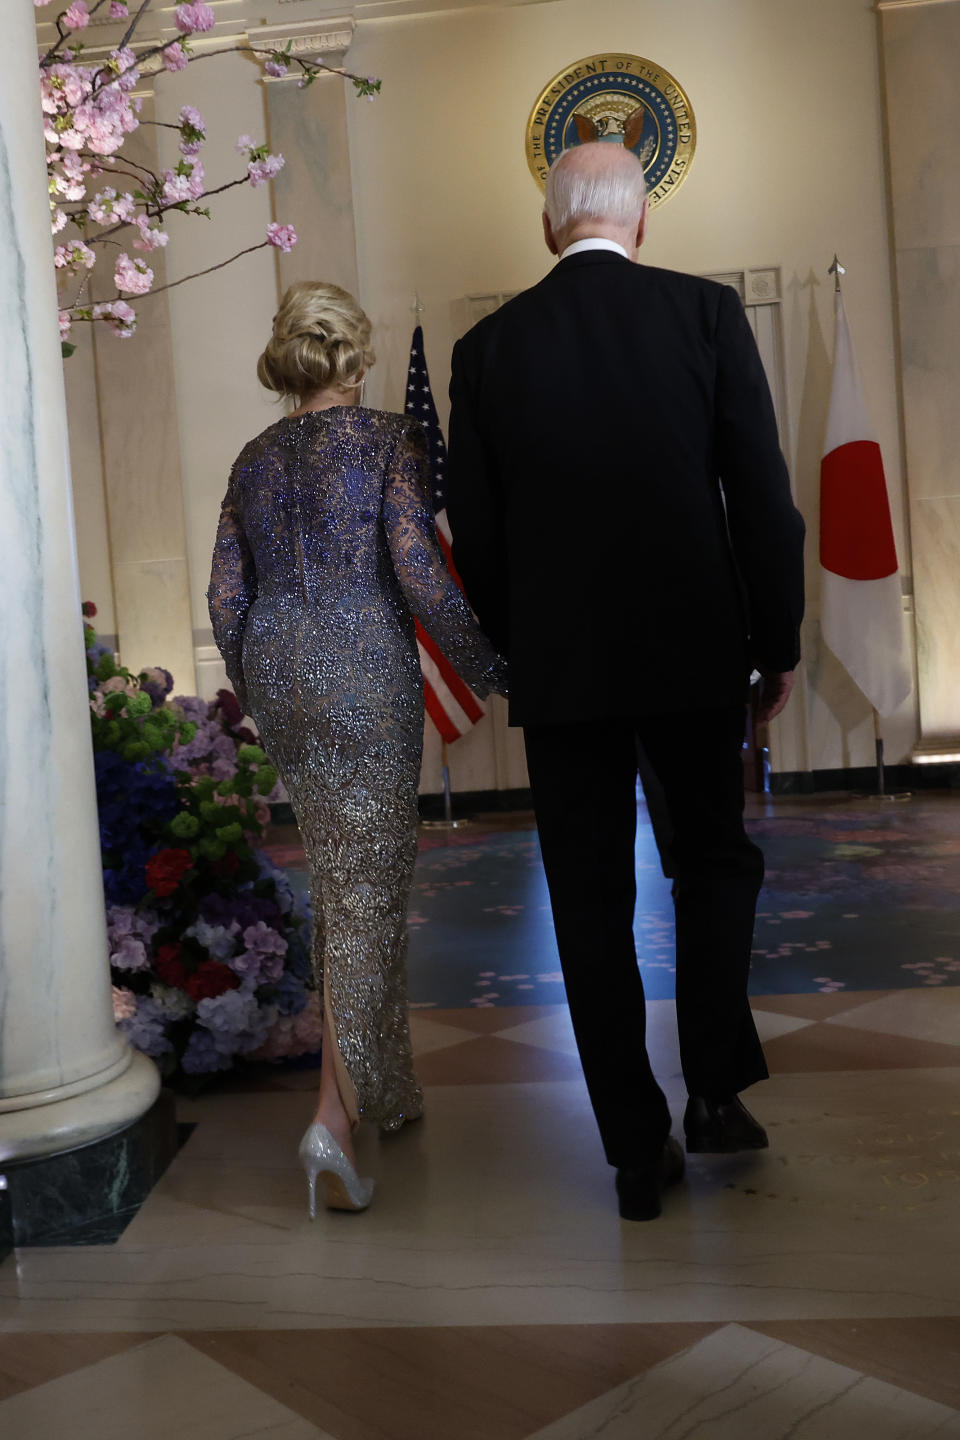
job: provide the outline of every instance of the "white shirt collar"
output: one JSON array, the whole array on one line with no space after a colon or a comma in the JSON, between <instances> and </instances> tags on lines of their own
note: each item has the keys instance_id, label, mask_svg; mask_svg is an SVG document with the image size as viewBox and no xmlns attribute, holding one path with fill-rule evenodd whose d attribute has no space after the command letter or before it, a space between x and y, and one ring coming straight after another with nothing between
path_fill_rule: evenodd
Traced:
<instances>
[{"instance_id":1,"label":"white shirt collar","mask_svg":"<svg viewBox=\"0 0 960 1440\"><path fill-rule=\"evenodd\" d=\"M606 238L587 238L575 242L565 249L560 258L565 259L576 254L592 250L604 250L613 252L629 260L630 256L624 247Z\"/></svg>"}]
</instances>

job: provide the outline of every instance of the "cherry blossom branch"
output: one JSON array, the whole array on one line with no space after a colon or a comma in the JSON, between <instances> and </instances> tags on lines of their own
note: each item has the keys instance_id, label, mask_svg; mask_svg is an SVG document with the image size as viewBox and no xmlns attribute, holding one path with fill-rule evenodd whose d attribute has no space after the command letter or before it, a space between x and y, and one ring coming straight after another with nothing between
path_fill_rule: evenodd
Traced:
<instances>
[{"instance_id":1,"label":"cherry blossom branch","mask_svg":"<svg viewBox=\"0 0 960 1440\"><path fill-rule=\"evenodd\" d=\"M224 261L151 290L138 298L141 302L151 296L162 293L192 280L225 268L244 256L264 248L271 248L271 243L269 239L241 251Z\"/></svg>"}]
</instances>

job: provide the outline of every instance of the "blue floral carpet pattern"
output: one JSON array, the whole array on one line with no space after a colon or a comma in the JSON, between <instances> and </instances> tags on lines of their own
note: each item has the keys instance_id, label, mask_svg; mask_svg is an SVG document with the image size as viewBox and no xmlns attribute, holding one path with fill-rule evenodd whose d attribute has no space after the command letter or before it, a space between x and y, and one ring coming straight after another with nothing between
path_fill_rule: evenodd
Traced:
<instances>
[{"instance_id":1,"label":"blue floral carpet pattern","mask_svg":"<svg viewBox=\"0 0 960 1440\"><path fill-rule=\"evenodd\" d=\"M758 911L751 983L755 995L892 989L960 984L960 798L928 796L903 802L776 802L776 812L749 821L750 832L766 853L767 876ZM515 828L473 826L450 832L424 830L410 905L409 995L414 1009L562 1004L564 994L536 833L529 818L517 816ZM636 851L638 891L635 931L641 972L650 999L672 998L674 990L673 918L669 884L662 874L652 832L641 808ZM305 880L296 845L275 845L273 854L301 886Z\"/></svg>"}]
</instances>

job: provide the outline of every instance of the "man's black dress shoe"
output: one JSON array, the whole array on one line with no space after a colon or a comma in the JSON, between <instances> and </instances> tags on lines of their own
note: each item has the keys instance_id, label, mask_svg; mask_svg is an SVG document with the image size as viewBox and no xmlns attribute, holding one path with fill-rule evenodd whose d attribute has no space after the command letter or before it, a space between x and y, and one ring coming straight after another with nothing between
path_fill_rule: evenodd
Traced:
<instances>
[{"instance_id":1,"label":"man's black dress shoe","mask_svg":"<svg viewBox=\"0 0 960 1440\"><path fill-rule=\"evenodd\" d=\"M661 1193L666 1186L679 1181L684 1173L685 1163L682 1149L675 1139L669 1136L658 1159L649 1164L617 1168L616 1187L621 1218L633 1221L647 1221L657 1218L661 1212Z\"/></svg>"},{"instance_id":2,"label":"man's black dress shoe","mask_svg":"<svg viewBox=\"0 0 960 1440\"><path fill-rule=\"evenodd\" d=\"M683 1121L687 1153L727 1154L745 1150L767 1149L769 1143L766 1132L736 1096L721 1102L691 1095L687 1104Z\"/></svg>"}]
</instances>

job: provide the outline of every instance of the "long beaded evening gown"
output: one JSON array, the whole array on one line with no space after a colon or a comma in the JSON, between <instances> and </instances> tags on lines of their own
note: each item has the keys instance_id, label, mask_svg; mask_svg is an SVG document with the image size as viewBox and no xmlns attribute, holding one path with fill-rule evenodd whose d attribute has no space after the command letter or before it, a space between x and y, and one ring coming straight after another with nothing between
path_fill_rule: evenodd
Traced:
<instances>
[{"instance_id":1,"label":"long beaded evening gown","mask_svg":"<svg viewBox=\"0 0 960 1440\"><path fill-rule=\"evenodd\" d=\"M480 696L505 687L505 665L486 639L442 560L429 497L426 442L420 425L399 415L355 407L337 407L280 420L246 445L234 465L221 514L208 597L214 634L230 677L289 793L308 857L313 914L313 958L325 1012L338 1049L335 1056L341 1096L352 1120L365 1116L391 1131L422 1112L422 1095L412 1067L406 987L406 910L416 851L417 797L423 734L423 688L414 628L414 615Z\"/></svg>"}]
</instances>

